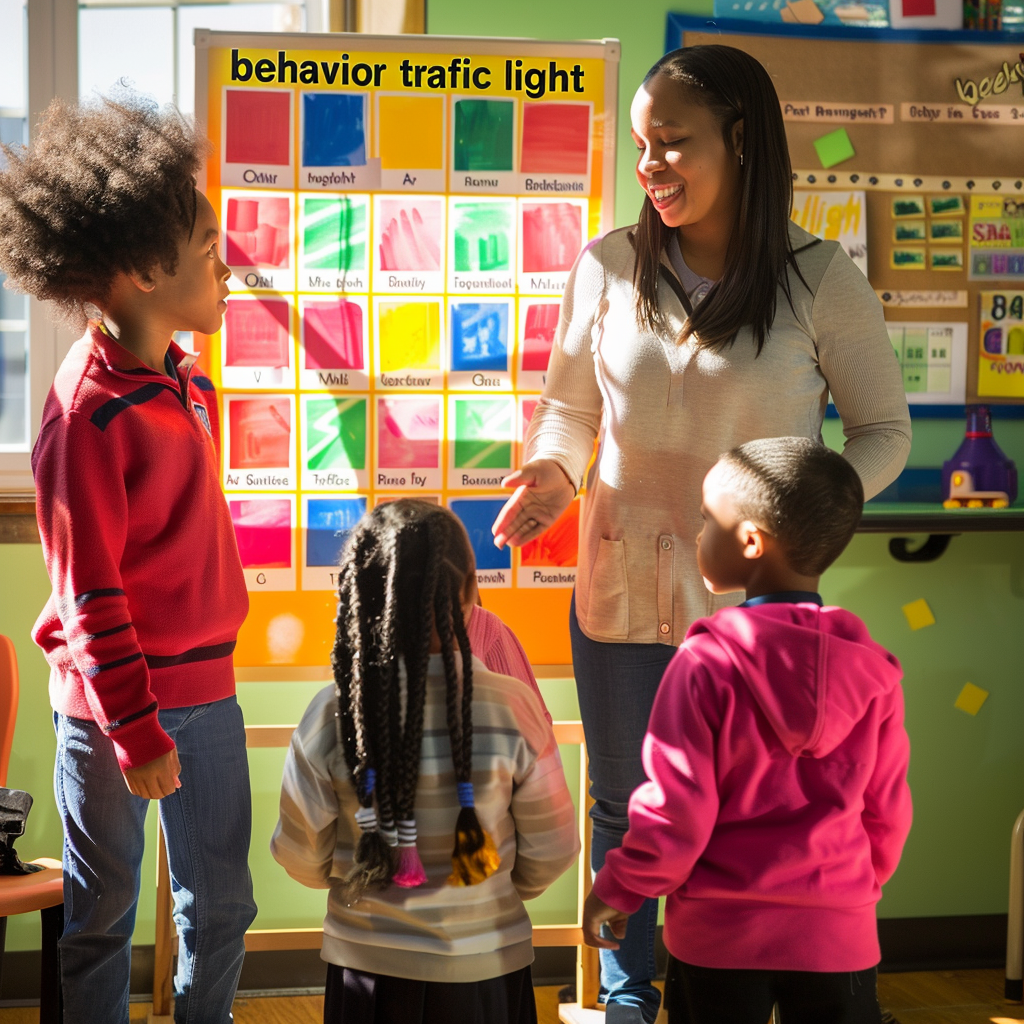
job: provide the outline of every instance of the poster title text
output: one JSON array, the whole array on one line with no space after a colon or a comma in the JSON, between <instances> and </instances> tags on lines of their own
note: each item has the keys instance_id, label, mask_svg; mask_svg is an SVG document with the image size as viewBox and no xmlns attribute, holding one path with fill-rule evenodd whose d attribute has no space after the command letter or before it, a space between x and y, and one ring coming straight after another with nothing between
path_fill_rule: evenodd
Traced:
<instances>
[{"instance_id":1,"label":"poster title text","mask_svg":"<svg viewBox=\"0 0 1024 1024\"><path fill-rule=\"evenodd\" d=\"M231 81L285 84L301 84L365 88L395 88L399 86L407 89L485 91L502 87L507 92L523 92L534 100L553 93L584 93L584 69L578 64L560 68L555 60L547 62L547 67L525 67L522 59L506 58L498 71L487 65L474 65L471 57L453 57L448 64L421 64L407 57L394 68L385 62L350 62L350 55L342 52L337 60L295 60L288 57L287 51L278 51L276 59L241 56L236 48L231 53Z\"/></svg>"}]
</instances>

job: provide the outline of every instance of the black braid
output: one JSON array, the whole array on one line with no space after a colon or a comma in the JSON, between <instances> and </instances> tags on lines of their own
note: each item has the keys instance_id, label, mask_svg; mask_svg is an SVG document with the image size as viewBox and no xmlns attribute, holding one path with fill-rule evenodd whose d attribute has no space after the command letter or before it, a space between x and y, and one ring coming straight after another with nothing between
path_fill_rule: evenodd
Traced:
<instances>
[{"instance_id":1,"label":"black braid","mask_svg":"<svg viewBox=\"0 0 1024 1024\"><path fill-rule=\"evenodd\" d=\"M416 788L418 781L422 742L426 689L431 637L434 618L432 596L438 585L439 575L444 549L439 517L431 517L425 524L426 562L423 574L423 584L419 593L409 593L409 614L418 607L420 613L417 630L409 629L409 642L404 653L406 668L406 720L402 736L399 793L397 800L397 812L401 821L413 818ZM409 551L410 563L419 552ZM416 531L417 539L423 531Z\"/></svg>"}]
</instances>

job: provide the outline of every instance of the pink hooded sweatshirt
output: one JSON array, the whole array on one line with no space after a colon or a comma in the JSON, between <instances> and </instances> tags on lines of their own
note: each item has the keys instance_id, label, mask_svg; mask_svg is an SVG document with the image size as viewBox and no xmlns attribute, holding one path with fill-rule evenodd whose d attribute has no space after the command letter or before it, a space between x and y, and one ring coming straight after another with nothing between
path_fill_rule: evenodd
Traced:
<instances>
[{"instance_id":1,"label":"pink hooded sweatshirt","mask_svg":"<svg viewBox=\"0 0 1024 1024\"><path fill-rule=\"evenodd\" d=\"M911 800L906 778L909 756L898 660L871 639L861 619L843 609L804 603L768 603L722 610L694 623L660 684L644 743L643 760L648 780L633 793L629 807L629 828L621 848L610 852L593 885L598 898L621 912L635 913L644 898L666 895L665 944L674 957L689 964L717 968L840 972L866 970L880 961L875 909L883 885L896 868L912 820Z\"/></svg>"}]
</instances>

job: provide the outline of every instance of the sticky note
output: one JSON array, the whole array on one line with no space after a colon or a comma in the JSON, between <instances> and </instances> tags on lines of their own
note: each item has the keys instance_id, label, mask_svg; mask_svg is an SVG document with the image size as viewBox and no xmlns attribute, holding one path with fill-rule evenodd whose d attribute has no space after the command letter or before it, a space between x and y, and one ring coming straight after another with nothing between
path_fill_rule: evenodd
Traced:
<instances>
[{"instance_id":1,"label":"sticky note","mask_svg":"<svg viewBox=\"0 0 1024 1024\"><path fill-rule=\"evenodd\" d=\"M363 94L337 93L308 93L303 95L303 164L307 166L361 166L366 164L366 100Z\"/></svg>"},{"instance_id":2,"label":"sticky note","mask_svg":"<svg viewBox=\"0 0 1024 1024\"><path fill-rule=\"evenodd\" d=\"M922 598L907 604L901 607L911 629L916 630L935 624L935 618L926 600Z\"/></svg>"},{"instance_id":3,"label":"sticky note","mask_svg":"<svg viewBox=\"0 0 1024 1024\"><path fill-rule=\"evenodd\" d=\"M582 104L535 103L524 105L522 143L521 170L525 173L555 173L585 175L587 171L590 142L590 106Z\"/></svg>"},{"instance_id":4,"label":"sticky note","mask_svg":"<svg viewBox=\"0 0 1024 1024\"><path fill-rule=\"evenodd\" d=\"M458 201L452 206L454 269L460 272L485 272L511 269L514 249L515 219L515 206L513 201L500 200L496 201Z\"/></svg>"},{"instance_id":5,"label":"sticky note","mask_svg":"<svg viewBox=\"0 0 1024 1024\"><path fill-rule=\"evenodd\" d=\"M851 141L845 128L840 128L821 137L814 141L814 146L823 168L829 168L854 156L855 152Z\"/></svg>"},{"instance_id":6,"label":"sticky note","mask_svg":"<svg viewBox=\"0 0 1024 1024\"><path fill-rule=\"evenodd\" d=\"M441 199L411 198L383 199L380 204L376 227L381 271L436 271L440 269L440 255L443 242L442 234L443 211Z\"/></svg>"},{"instance_id":7,"label":"sticky note","mask_svg":"<svg viewBox=\"0 0 1024 1024\"><path fill-rule=\"evenodd\" d=\"M977 714L989 696L989 692L967 681L955 702L955 707L973 716Z\"/></svg>"},{"instance_id":8,"label":"sticky note","mask_svg":"<svg viewBox=\"0 0 1024 1024\"><path fill-rule=\"evenodd\" d=\"M570 270L583 244L583 214L580 206L565 202L526 204L522 205L522 227L523 249L522 268L525 273L557 272Z\"/></svg>"},{"instance_id":9,"label":"sticky note","mask_svg":"<svg viewBox=\"0 0 1024 1024\"><path fill-rule=\"evenodd\" d=\"M225 160L229 163L250 163L268 165L288 165L290 161L291 109L292 100L290 93L284 91L227 89L225 100L226 123Z\"/></svg>"},{"instance_id":10,"label":"sticky note","mask_svg":"<svg viewBox=\"0 0 1024 1024\"><path fill-rule=\"evenodd\" d=\"M514 128L514 102L510 100L492 100L462 99L454 103L454 170L459 171L513 171Z\"/></svg>"},{"instance_id":11,"label":"sticky note","mask_svg":"<svg viewBox=\"0 0 1024 1024\"><path fill-rule=\"evenodd\" d=\"M292 552L291 504L288 499L260 498L230 500L228 504L235 531L241 561L244 568L290 568Z\"/></svg>"},{"instance_id":12,"label":"sticky note","mask_svg":"<svg viewBox=\"0 0 1024 1024\"><path fill-rule=\"evenodd\" d=\"M228 299L224 322L224 361L226 366L285 367L290 365L290 338L289 334L290 312L287 301L275 299L260 300Z\"/></svg>"},{"instance_id":13,"label":"sticky note","mask_svg":"<svg viewBox=\"0 0 1024 1024\"><path fill-rule=\"evenodd\" d=\"M340 469L365 469L366 463L367 402L365 398L327 398L308 399L303 409L307 419L306 458L308 468L315 470Z\"/></svg>"},{"instance_id":14,"label":"sticky note","mask_svg":"<svg viewBox=\"0 0 1024 1024\"><path fill-rule=\"evenodd\" d=\"M444 169L444 98L439 96L395 95L381 95L379 99L377 128L382 169Z\"/></svg>"},{"instance_id":15,"label":"sticky note","mask_svg":"<svg viewBox=\"0 0 1024 1024\"><path fill-rule=\"evenodd\" d=\"M366 497L332 498L309 498L306 540L306 565L311 567L322 566L336 566L349 534L366 510Z\"/></svg>"},{"instance_id":16,"label":"sticky note","mask_svg":"<svg viewBox=\"0 0 1024 1024\"><path fill-rule=\"evenodd\" d=\"M324 269L339 273L351 270L366 270L367 264L368 206L364 200L346 197L308 197L303 200L302 265L304 269Z\"/></svg>"}]
</instances>

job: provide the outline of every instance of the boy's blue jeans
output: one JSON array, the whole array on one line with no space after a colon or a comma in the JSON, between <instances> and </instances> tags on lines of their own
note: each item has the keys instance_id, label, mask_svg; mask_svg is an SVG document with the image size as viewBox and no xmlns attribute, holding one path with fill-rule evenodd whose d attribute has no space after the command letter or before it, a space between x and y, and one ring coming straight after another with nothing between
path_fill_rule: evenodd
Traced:
<instances>
[{"instance_id":1,"label":"boy's blue jeans","mask_svg":"<svg viewBox=\"0 0 1024 1024\"><path fill-rule=\"evenodd\" d=\"M242 713L234 696L214 703L159 711L160 724L175 742L181 766L181 789L158 802L166 839L178 936L178 965L174 983L176 1024L227 1024L244 955L244 933L256 914L248 863L251 822L251 802ZM60 945L65 1020L79 1024L128 1024L131 940L136 914L148 800L132 795L127 788L110 741L95 723L54 713L57 742L55 792L65 831L64 854L65 929Z\"/></svg>"},{"instance_id":2,"label":"boy's blue jeans","mask_svg":"<svg viewBox=\"0 0 1024 1024\"><path fill-rule=\"evenodd\" d=\"M664 672L677 649L672 645L598 642L587 637L578 627L573 597L569 623L575 679L589 762L590 793L595 802L590 812L593 827L591 868L596 875L608 852L620 846L628 826L628 800L634 789L647 780L641 762L642 745L657 689ZM613 1019L653 1022L658 1012L661 996L652 983L656 974L654 953L658 900L647 899L629 920L626 935L618 950L600 950L601 998L609 1005L608 1024L614 1024Z\"/></svg>"}]
</instances>

